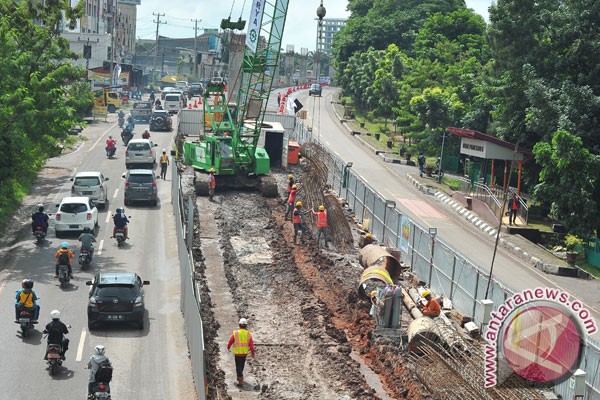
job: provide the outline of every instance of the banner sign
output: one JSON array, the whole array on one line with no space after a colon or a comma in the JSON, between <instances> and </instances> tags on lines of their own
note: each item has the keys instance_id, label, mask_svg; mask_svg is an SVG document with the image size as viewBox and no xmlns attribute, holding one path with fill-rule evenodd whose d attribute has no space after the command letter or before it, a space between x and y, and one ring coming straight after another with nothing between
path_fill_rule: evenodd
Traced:
<instances>
[{"instance_id":1,"label":"banner sign","mask_svg":"<svg viewBox=\"0 0 600 400\"><path fill-rule=\"evenodd\" d=\"M249 19L248 28L246 36L246 40L245 44L251 49L253 54L256 52L259 39L263 16L265 4L265 0L254 0L251 10L251 14Z\"/></svg>"}]
</instances>

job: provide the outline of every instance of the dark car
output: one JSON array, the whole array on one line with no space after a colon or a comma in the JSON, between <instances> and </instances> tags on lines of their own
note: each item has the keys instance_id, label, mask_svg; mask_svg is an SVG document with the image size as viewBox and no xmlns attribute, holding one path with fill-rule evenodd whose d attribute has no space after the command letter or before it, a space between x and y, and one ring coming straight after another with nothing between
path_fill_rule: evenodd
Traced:
<instances>
[{"instance_id":1,"label":"dark car","mask_svg":"<svg viewBox=\"0 0 600 400\"><path fill-rule=\"evenodd\" d=\"M145 169L132 169L124 173L122 177L125 179L124 198L124 205L128 206L133 202L148 202L155 207L158 203L157 185L155 176L153 170Z\"/></svg>"},{"instance_id":2,"label":"dark car","mask_svg":"<svg viewBox=\"0 0 600 400\"><path fill-rule=\"evenodd\" d=\"M198 82L196 83L191 83L190 88L188 94L188 96L190 99L195 96L202 96L204 92L204 88L202 84L203 83Z\"/></svg>"},{"instance_id":3,"label":"dark car","mask_svg":"<svg viewBox=\"0 0 600 400\"><path fill-rule=\"evenodd\" d=\"M86 285L91 286L89 294L89 300L87 312L88 316L88 327L91 331L96 323L105 322L130 322L135 323L138 329L143 329L144 325L145 311L143 285L149 285L150 281L143 281L136 273L120 272L97 273L93 281L87 281Z\"/></svg>"},{"instance_id":4,"label":"dark car","mask_svg":"<svg viewBox=\"0 0 600 400\"><path fill-rule=\"evenodd\" d=\"M313 95L318 96L316 95L321 96L322 92L322 88L320 84L312 84L309 90L309 96Z\"/></svg>"},{"instance_id":5,"label":"dark car","mask_svg":"<svg viewBox=\"0 0 600 400\"><path fill-rule=\"evenodd\" d=\"M172 131L172 120L170 115L167 110L153 110L150 118L149 127L150 131Z\"/></svg>"}]
</instances>

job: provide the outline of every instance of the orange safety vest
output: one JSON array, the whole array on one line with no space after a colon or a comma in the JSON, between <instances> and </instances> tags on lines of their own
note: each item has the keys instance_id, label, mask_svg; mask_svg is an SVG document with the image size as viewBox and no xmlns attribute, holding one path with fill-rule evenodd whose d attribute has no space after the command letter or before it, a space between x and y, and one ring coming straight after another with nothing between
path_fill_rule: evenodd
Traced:
<instances>
[{"instance_id":1,"label":"orange safety vest","mask_svg":"<svg viewBox=\"0 0 600 400\"><path fill-rule=\"evenodd\" d=\"M295 209L292 216L292 220L293 224L298 224L302 223L300 211L299 209ZM296 212L297 211L299 212Z\"/></svg>"},{"instance_id":2,"label":"orange safety vest","mask_svg":"<svg viewBox=\"0 0 600 400\"><path fill-rule=\"evenodd\" d=\"M320 227L327 227L327 211L321 211L317 213L317 222L316 226L319 228Z\"/></svg>"},{"instance_id":3,"label":"orange safety vest","mask_svg":"<svg viewBox=\"0 0 600 400\"><path fill-rule=\"evenodd\" d=\"M294 204L295 200L298 190L296 189L292 189L290 192L288 199L288 204Z\"/></svg>"},{"instance_id":4,"label":"orange safety vest","mask_svg":"<svg viewBox=\"0 0 600 400\"><path fill-rule=\"evenodd\" d=\"M233 332L234 340L232 347L232 351L234 355L247 355L250 351L249 342L252 337L252 333L245 329L239 329Z\"/></svg>"},{"instance_id":5,"label":"orange safety vest","mask_svg":"<svg viewBox=\"0 0 600 400\"><path fill-rule=\"evenodd\" d=\"M209 178L208 187L211 188L215 188L216 186L216 179L214 175L215 174L211 174Z\"/></svg>"}]
</instances>

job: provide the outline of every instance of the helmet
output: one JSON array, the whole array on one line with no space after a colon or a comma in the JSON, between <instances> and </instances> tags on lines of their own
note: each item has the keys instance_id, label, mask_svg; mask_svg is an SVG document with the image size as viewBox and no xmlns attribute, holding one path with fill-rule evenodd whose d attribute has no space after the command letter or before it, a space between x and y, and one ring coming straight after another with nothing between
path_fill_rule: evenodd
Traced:
<instances>
[{"instance_id":1,"label":"helmet","mask_svg":"<svg viewBox=\"0 0 600 400\"><path fill-rule=\"evenodd\" d=\"M325 209L324 205L320 205L319 208L320 211L324 211Z\"/></svg>"},{"instance_id":2,"label":"helmet","mask_svg":"<svg viewBox=\"0 0 600 400\"><path fill-rule=\"evenodd\" d=\"M25 289L32 289L34 284L33 280L29 279L24 279L22 282L22 287Z\"/></svg>"},{"instance_id":3,"label":"helmet","mask_svg":"<svg viewBox=\"0 0 600 400\"><path fill-rule=\"evenodd\" d=\"M98 355L104 355L105 351L105 346L103 345L99 345L95 346L95 354Z\"/></svg>"},{"instance_id":4,"label":"helmet","mask_svg":"<svg viewBox=\"0 0 600 400\"><path fill-rule=\"evenodd\" d=\"M289 178L294 178L294 175L293 174L289 174L288 177Z\"/></svg>"},{"instance_id":5,"label":"helmet","mask_svg":"<svg viewBox=\"0 0 600 400\"><path fill-rule=\"evenodd\" d=\"M166 153L166 149L162 149L162 153Z\"/></svg>"},{"instance_id":6,"label":"helmet","mask_svg":"<svg viewBox=\"0 0 600 400\"><path fill-rule=\"evenodd\" d=\"M120 207L116 209L116 213L124 213L125 211L123 207Z\"/></svg>"},{"instance_id":7,"label":"helmet","mask_svg":"<svg viewBox=\"0 0 600 400\"><path fill-rule=\"evenodd\" d=\"M372 292L371 290L369 297L372 298L377 296L378 295L378 291L377 290L373 290Z\"/></svg>"},{"instance_id":8,"label":"helmet","mask_svg":"<svg viewBox=\"0 0 600 400\"><path fill-rule=\"evenodd\" d=\"M61 313L60 315L60 311L56 310L52 310L54 311L51 311L50 315L52 319L60 319Z\"/></svg>"},{"instance_id":9,"label":"helmet","mask_svg":"<svg viewBox=\"0 0 600 400\"><path fill-rule=\"evenodd\" d=\"M65 241L61 243L60 247L64 249L68 249L69 247L69 243Z\"/></svg>"},{"instance_id":10,"label":"helmet","mask_svg":"<svg viewBox=\"0 0 600 400\"><path fill-rule=\"evenodd\" d=\"M295 184L293 184L292 187L292 189L297 189L297 185Z\"/></svg>"},{"instance_id":11,"label":"helmet","mask_svg":"<svg viewBox=\"0 0 600 400\"><path fill-rule=\"evenodd\" d=\"M112 135L109 135L108 138L111 139L112 139Z\"/></svg>"},{"instance_id":12,"label":"helmet","mask_svg":"<svg viewBox=\"0 0 600 400\"><path fill-rule=\"evenodd\" d=\"M84 233L90 233L91 231L89 227L85 227L83 230Z\"/></svg>"},{"instance_id":13,"label":"helmet","mask_svg":"<svg viewBox=\"0 0 600 400\"><path fill-rule=\"evenodd\" d=\"M301 201L297 201L295 205L297 206L295 207L302 207L302 202Z\"/></svg>"},{"instance_id":14,"label":"helmet","mask_svg":"<svg viewBox=\"0 0 600 400\"><path fill-rule=\"evenodd\" d=\"M425 289L422 293L422 297L424 297L424 298L428 296L429 295L431 295L431 291L427 289Z\"/></svg>"},{"instance_id":15,"label":"helmet","mask_svg":"<svg viewBox=\"0 0 600 400\"><path fill-rule=\"evenodd\" d=\"M209 171L209 172L214 173L215 171L215 169L214 168L210 168Z\"/></svg>"},{"instance_id":16,"label":"helmet","mask_svg":"<svg viewBox=\"0 0 600 400\"><path fill-rule=\"evenodd\" d=\"M248 322L246 318L240 318L239 323L237 324L241 325L246 326L248 325Z\"/></svg>"},{"instance_id":17,"label":"helmet","mask_svg":"<svg viewBox=\"0 0 600 400\"><path fill-rule=\"evenodd\" d=\"M368 233L364 236L366 236L366 238L371 238L374 236L370 233Z\"/></svg>"},{"instance_id":18,"label":"helmet","mask_svg":"<svg viewBox=\"0 0 600 400\"><path fill-rule=\"evenodd\" d=\"M39 213L40 211L41 213L44 209L43 203L42 205L41 203L37 205Z\"/></svg>"}]
</instances>

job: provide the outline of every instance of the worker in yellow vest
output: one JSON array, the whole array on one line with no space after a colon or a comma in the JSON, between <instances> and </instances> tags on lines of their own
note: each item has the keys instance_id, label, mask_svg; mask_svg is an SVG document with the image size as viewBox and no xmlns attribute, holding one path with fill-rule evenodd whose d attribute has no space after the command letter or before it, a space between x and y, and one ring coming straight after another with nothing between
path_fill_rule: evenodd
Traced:
<instances>
[{"instance_id":1,"label":"worker in yellow vest","mask_svg":"<svg viewBox=\"0 0 600 400\"><path fill-rule=\"evenodd\" d=\"M327 212L324 205L320 205L318 213L311 209L313 215L316 215L317 239L317 245L318 247L320 244L321 235L322 236L327 247L326 227L327 229Z\"/></svg>"},{"instance_id":2,"label":"worker in yellow vest","mask_svg":"<svg viewBox=\"0 0 600 400\"><path fill-rule=\"evenodd\" d=\"M166 149L162 149L162 154L160 158L161 174L161 179L166 180L167 166L168 168L169 163L169 159L167 154L166 153Z\"/></svg>"},{"instance_id":3,"label":"worker in yellow vest","mask_svg":"<svg viewBox=\"0 0 600 400\"><path fill-rule=\"evenodd\" d=\"M255 351L252 333L247 329L248 323L247 319L241 318L239 321L239 329L234 331L229 340L226 348L234 353L238 386L243 386L243 372L248 354L251 353L253 358L255 355Z\"/></svg>"}]
</instances>

